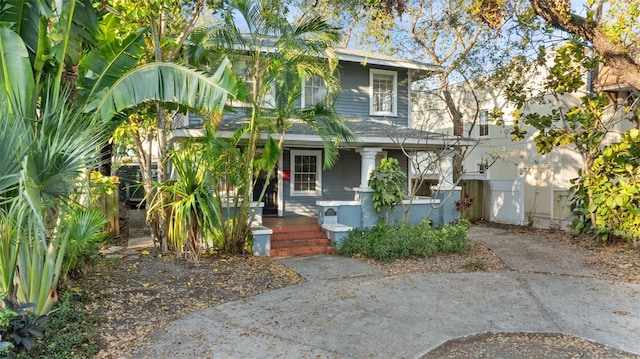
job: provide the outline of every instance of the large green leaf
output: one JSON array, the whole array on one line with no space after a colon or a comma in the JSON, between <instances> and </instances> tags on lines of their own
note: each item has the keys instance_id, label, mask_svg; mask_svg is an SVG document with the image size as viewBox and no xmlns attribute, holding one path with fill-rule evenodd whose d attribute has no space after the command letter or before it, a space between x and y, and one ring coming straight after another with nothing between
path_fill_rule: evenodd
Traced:
<instances>
[{"instance_id":1,"label":"large green leaf","mask_svg":"<svg viewBox=\"0 0 640 359\"><path fill-rule=\"evenodd\" d=\"M84 91L84 97L90 99L101 89L110 87L129 71L135 67L140 57L144 51L144 36L145 29L142 29L130 35L121 42L115 38L110 41L102 43L98 48L84 56L80 64L80 72L88 75L79 79L79 85Z\"/></svg>"},{"instance_id":2,"label":"large green leaf","mask_svg":"<svg viewBox=\"0 0 640 359\"><path fill-rule=\"evenodd\" d=\"M0 185L0 205L6 198L11 197L7 192L14 190L18 184L21 167L21 159L24 153L24 145L31 142L30 136L24 121L9 114L7 106L0 102L0 155Z\"/></svg>"},{"instance_id":3,"label":"large green leaf","mask_svg":"<svg viewBox=\"0 0 640 359\"><path fill-rule=\"evenodd\" d=\"M51 26L52 32L51 38L54 42L52 49L52 53L58 62L70 66L77 64L84 49L86 44L93 44L95 41L95 36L98 29L98 22L97 17L90 0L76 0L72 1L55 2L56 6L53 11L59 16L53 18L58 21L53 21Z\"/></svg>"},{"instance_id":4,"label":"large green leaf","mask_svg":"<svg viewBox=\"0 0 640 359\"><path fill-rule=\"evenodd\" d=\"M52 12L47 1L29 0L4 0L0 15L2 22L8 26L22 38L30 54L31 58L35 57L38 47L39 25L41 17L49 18L52 14Z\"/></svg>"},{"instance_id":5,"label":"large green leaf","mask_svg":"<svg viewBox=\"0 0 640 359\"><path fill-rule=\"evenodd\" d=\"M94 111L102 120L107 121L119 112L131 107L150 101L156 101L178 103L197 110L213 113L222 110L227 96L234 96L236 91L236 82L231 72L229 59L225 59L214 74L207 73L182 65L174 63L153 63L140 66L121 77L113 86L98 93L95 99L88 104L87 111Z\"/></svg>"},{"instance_id":6,"label":"large green leaf","mask_svg":"<svg viewBox=\"0 0 640 359\"><path fill-rule=\"evenodd\" d=\"M101 125L84 114L75 113L58 108L47 107L41 110L40 123L35 130L33 141L30 146L24 165L25 175L37 193L37 197L47 200L61 196L69 196L72 188L77 185L76 181L79 176L86 168L97 165L99 156L98 149L101 143L105 140Z\"/></svg>"},{"instance_id":7,"label":"large green leaf","mask_svg":"<svg viewBox=\"0 0 640 359\"><path fill-rule=\"evenodd\" d=\"M33 99L35 86L32 69L27 50L23 41L19 35L5 27L0 26L0 85L0 100L4 100L10 107L11 113L29 117L34 115L33 107L34 103Z\"/></svg>"}]
</instances>

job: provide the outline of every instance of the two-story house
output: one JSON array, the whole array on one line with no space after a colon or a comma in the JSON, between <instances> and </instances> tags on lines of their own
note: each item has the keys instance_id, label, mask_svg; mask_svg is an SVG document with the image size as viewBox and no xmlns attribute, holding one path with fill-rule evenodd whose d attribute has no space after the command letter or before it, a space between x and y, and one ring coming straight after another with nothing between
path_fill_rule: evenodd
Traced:
<instances>
[{"instance_id":1,"label":"two-story house","mask_svg":"<svg viewBox=\"0 0 640 359\"><path fill-rule=\"evenodd\" d=\"M413 151L429 151L440 153L455 143L470 145L476 141L456 139L448 135L412 129L410 125L412 121L411 82L429 76L440 69L434 65L351 49L338 49L340 91L334 103L338 114L357 137L353 143L339 143L339 161L330 169L323 169L323 145L321 137L309 127L301 123L293 125L284 136L283 149L275 174L266 191L264 213L280 216L316 216L318 212L317 201L351 201L358 196L358 191L369 191L368 179L378 160L385 156L397 158L402 168L409 174L410 162L406 153ZM172 141L203 136L202 120L194 114L184 117L184 122L172 131ZM309 105L321 100L326 91L323 81L308 79L305 83L300 105ZM228 136L242 123L242 119L236 115L226 115L217 128L217 135ZM445 168L439 181L451 187L450 171L446 168L450 163L450 158L443 158L442 163Z\"/></svg>"},{"instance_id":2,"label":"two-story house","mask_svg":"<svg viewBox=\"0 0 640 359\"><path fill-rule=\"evenodd\" d=\"M480 191L468 191L475 201L477 217L493 221L540 226L565 226L571 223L570 196L571 180L578 177L585 164L581 154L573 145L558 147L546 155L538 153L534 137L538 131L530 126L522 126L528 132L521 141L512 141L513 123L515 108L507 99L502 89L485 85L476 86L474 95L462 85L451 88L458 106L464 112L465 132L479 142L465 155L461 185L473 188L480 182ZM618 84L615 76L609 76L605 68L600 74L591 91L602 91L610 96L611 104L601 119L609 131L604 144L616 141L621 133L629 129L634 121L626 110L638 101L628 86ZM530 93L538 95L524 108L523 113L548 114L559 106L565 109L578 105L581 97L589 90L586 86L576 93L569 93L556 97L547 92L543 86L547 73L545 67L538 67L525 75ZM417 93L414 102L414 124L424 130L447 134L453 131L445 106L435 93ZM490 116L496 109L502 112L501 118L497 119ZM426 173L430 180L437 181L437 175ZM589 83L588 73L584 72L584 83Z\"/></svg>"}]
</instances>

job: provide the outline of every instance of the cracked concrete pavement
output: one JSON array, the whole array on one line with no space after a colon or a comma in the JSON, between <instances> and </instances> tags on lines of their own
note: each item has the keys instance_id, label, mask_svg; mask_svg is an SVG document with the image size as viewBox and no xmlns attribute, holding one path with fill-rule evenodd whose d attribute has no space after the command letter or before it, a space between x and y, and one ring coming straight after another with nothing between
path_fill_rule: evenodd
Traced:
<instances>
[{"instance_id":1,"label":"cracked concrete pavement","mask_svg":"<svg viewBox=\"0 0 640 359\"><path fill-rule=\"evenodd\" d=\"M583 259L579 253L556 243L542 241L500 229L472 227L468 238L488 245L507 265L512 271L497 273L415 274L387 276L376 269L353 259L329 255L284 258L280 261L305 277L306 282L257 296L201 310L171 323L154 334L149 347L140 350L135 357L151 358L418 358L449 340L490 332L564 333L607 345L628 352L640 354L640 285L607 281L596 279L593 272L581 264Z\"/></svg>"}]
</instances>

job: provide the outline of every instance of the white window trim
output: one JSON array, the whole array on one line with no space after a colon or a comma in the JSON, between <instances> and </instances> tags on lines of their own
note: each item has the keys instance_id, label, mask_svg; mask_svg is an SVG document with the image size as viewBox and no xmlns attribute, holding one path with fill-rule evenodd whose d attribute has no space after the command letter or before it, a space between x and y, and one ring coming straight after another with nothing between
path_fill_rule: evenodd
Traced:
<instances>
[{"instance_id":1,"label":"white window trim","mask_svg":"<svg viewBox=\"0 0 640 359\"><path fill-rule=\"evenodd\" d=\"M267 109L275 109L276 88L273 83L265 94L261 107ZM241 77L234 73L240 80L246 83L246 78L242 78L246 76L246 72L248 67L247 63L250 62L250 57L246 56L242 56L235 64L238 68L240 70L244 72ZM232 98L230 100L230 106L240 108L244 108L251 107L249 103L236 100ZM251 95L252 90L253 89L249 88L249 94Z\"/></svg>"},{"instance_id":2,"label":"white window trim","mask_svg":"<svg viewBox=\"0 0 640 359\"><path fill-rule=\"evenodd\" d=\"M480 110L479 114L478 115L478 127L477 125L478 131L478 137L476 138L482 139L486 139L490 138L489 114L489 110ZM482 136L481 132L481 128L483 124L486 125L487 130L487 134ZM482 113L486 114L485 122L483 123L482 119L483 117Z\"/></svg>"},{"instance_id":3,"label":"white window trim","mask_svg":"<svg viewBox=\"0 0 640 359\"><path fill-rule=\"evenodd\" d=\"M305 87L306 89L306 77L302 77L302 81L300 97L300 107L301 109L305 108L306 104L305 98L306 92Z\"/></svg>"},{"instance_id":4,"label":"white window trim","mask_svg":"<svg viewBox=\"0 0 640 359\"><path fill-rule=\"evenodd\" d=\"M390 116L397 117L398 83L398 75L396 71L383 70L377 69L370 69L370 81L369 85L370 105L370 116ZM373 79L375 74L388 75L393 75L393 86L392 107L392 111L374 111L373 94Z\"/></svg>"},{"instance_id":5,"label":"white window trim","mask_svg":"<svg viewBox=\"0 0 640 359\"><path fill-rule=\"evenodd\" d=\"M302 80L300 104L300 107L303 108L307 105L305 100L306 96L306 82L307 78L303 76ZM326 88L328 93L328 90L325 82L325 90ZM324 84L324 81L325 80L321 79L323 82Z\"/></svg>"},{"instance_id":6,"label":"white window trim","mask_svg":"<svg viewBox=\"0 0 640 359\"><path fill-rule=\"evenodd\" d=\"M318 150L290 150L290 196L322 196L322 151ZM316 191L295 191L295 155L303 155L316 156L317 169L316 176L317 180L316 185Z\"/></svg>"},{"instance_id":7,"label":"white window trim","mask_svg":"<svg viewBox=\"0 0 640 359\"><path fill-rule=\"evenodd\" d=\"M482 160L484 161L480 161L476 162L476 167L477 173L480 177L485 178L489 178L490 167L489 164L487 160ZM481 166L483 166L483 165L487 166L484 171L481 171Z\"/></svg>"}]
</instances>

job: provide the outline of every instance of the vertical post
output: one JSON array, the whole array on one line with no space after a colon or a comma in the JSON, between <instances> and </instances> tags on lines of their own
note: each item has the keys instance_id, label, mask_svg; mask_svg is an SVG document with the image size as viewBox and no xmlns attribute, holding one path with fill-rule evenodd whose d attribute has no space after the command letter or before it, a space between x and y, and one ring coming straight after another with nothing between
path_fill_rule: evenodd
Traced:
<instances>
[{"instance_id":1,"label":"vertical post","mask_svg":"<svg viewBox=\"0 0 640 359\"><path fill-rule=\"evenodd\" d=\"M360 189L370 190L368 183L370 175L375 168L375 163L376 155L383 150L380 148L363 147L356 150L361 156L361 180Z\"/></svg>"},{"instance_id":2,"label":"vertical post","mask_svg":"<svg viewBox=\"0 0 640 359\"><path fill-rule=\"evenodd\" d=\"M450 223L459 219L459 214L455 208L455 202L461 200L461 187L456 186L453 178L454 164L454 157L455 153L454 149L449 148L445 148L439 156L439 164L440 176L438 185L431 187L432 197L440 200L438 207L438 211L437 218L434 219L434 223L442 225Z\"/></svg>"},{"instance_id":3,"label":"vertical post","mask_svg":"<svg viewBox=\"0 0 640 359\"><path fill-rule=\"evenodd\" d=\"M370 175L375 168L376 155L383 150L379 148L364 147L357 150L357 151L361 156L361 182L360 187L356 189L356 191L360 200L361 210L361 220L362 228L368 228L374 226L377 222L378 216L373 207L372 201L373 191L369 186L368 183Z\"/></svg>"},{"instance_id":4,"label":"vertical post","mask_svg":"<svg viewBox=\"0 0 640 359\"><path fill-rule=\"evenodd\" d=\"M284 154L282 149L281 154L278 161L277 180L277 208L278 206L277 213L278 217L284 217L284 189L283 170L284 166L283 159Z\"/></svg>"},{"instance_id":5,"label":"vertical post","mask_svg":"<svg viewBox=\"0 0 640 359\"><path fill-rule=\"evenodd\" d=\"M454 189L455 185L453 177L453 157L455 152L451 149L445 149L441 154L439 158L439 164L440 176L439 180L438 189L443 190L449 190Z\"/></svg>"}]
</instances>

